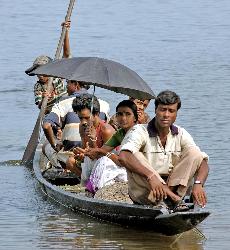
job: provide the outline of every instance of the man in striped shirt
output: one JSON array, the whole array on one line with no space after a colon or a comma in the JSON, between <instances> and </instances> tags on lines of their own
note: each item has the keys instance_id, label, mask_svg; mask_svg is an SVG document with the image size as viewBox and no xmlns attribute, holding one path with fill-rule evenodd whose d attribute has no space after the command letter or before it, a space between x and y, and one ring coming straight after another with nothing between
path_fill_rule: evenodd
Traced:
<instances>
[{"instance_id":1,"label":"man in striped shirt","mask_svg":"<svg viewBox=\"0 0 230 250\"><path fill-rule=\"evenodd\" d=\"M49 77L45 76L38 76L38 81L35 83L34 88L34 93L35 103L38 107L40 109L42 105L42 101L44 97L48 95L48 100L47 104L46 113L50 112L55 102L57 102L63 95L67 95L66 88L66 87L63 80L58 78L54 78L52 84L52 88L50 92L51 93L47 93L47 89ZM37 57L33 63L33 65L25 71L27 75L32 75L31 72L36 68L47 63L51 62L52 60L51 58L45 55L40 55L42 56ZM61 24L66 27L66 31L63 48L63 57L66 58L70 58L70 54L69 35L70 21L68 21Z\"/></svg>"},{"instance_id":2,"label":"man in striped shirt","mask_svg":"<svg viewBox=\"0 0 230 250\"><path fill-rule=\"evenodd\" d=\"M66 94L66 87L63 80L62 80L58 78L54 78L52 84L52 89L49 95L47 105L47 111L50 111L55 102L57 102L60 98L61 97ZM41 107L43 98L47 95L48 77L42 76L38 76L38 78L39 80L35 83L34 88L34 92L35 104L38 105L39 110ZM45 56L40 56L39 58L43 57L47 57Z\"/></svg>"}]
</instances>

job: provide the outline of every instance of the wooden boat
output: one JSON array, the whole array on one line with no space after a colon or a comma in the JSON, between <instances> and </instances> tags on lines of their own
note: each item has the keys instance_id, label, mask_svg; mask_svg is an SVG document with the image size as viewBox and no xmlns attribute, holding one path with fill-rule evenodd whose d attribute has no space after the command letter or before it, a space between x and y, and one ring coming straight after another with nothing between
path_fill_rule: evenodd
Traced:
<instances>
[{"instance_id":1,"label":"wooden boat","mask_svg":"<svg viewBox=\"0 0 230 250\"><path fill-rule=\"evenodd\" d=\"M75 211L83 213L105 221L111 222L125 226L138 228L136 229L151 230L166 235L173 235L182 233L195 227L207 217L210 213L206 211L195 211L191 208L188 212L166 213L160 209L148 206L101 200L92 197L88 197L83 193L74 193L61 189L59 185L63 185L66 184L71 185L78 180L72 178L58 177L50 179L49 180L42 175L42 168L44 171L44 165L47 163L44 156L41 152L41 146L38 146L34 159L33 167L37 180L40 182L43 192L52 199L61 204Z\"/></svg>"}]
</instances>

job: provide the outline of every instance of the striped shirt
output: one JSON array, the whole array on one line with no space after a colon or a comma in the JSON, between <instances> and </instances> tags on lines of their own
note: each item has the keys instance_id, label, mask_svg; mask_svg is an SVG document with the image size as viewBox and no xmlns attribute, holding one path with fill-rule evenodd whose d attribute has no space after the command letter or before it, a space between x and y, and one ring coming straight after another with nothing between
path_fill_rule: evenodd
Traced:
<instances>
[{"instance_id":1,"label":"striped shirt","mask_svg":"<svg viewBox=\"0 0 230 250\"><path fill-rule=\"evenodd\" d=\"M59 98L65 94L66 94L66 87L63 80L62 80L58 78L54 78L53 80L52 87L51 96L48 100L47 106L50 106L54 104ZM37 105L42 101L43 97L43 93L47 91L47 88L48 84L44 84L38 81L34 86L34 92L35 104Z\"/></svg>"}]
</instances>

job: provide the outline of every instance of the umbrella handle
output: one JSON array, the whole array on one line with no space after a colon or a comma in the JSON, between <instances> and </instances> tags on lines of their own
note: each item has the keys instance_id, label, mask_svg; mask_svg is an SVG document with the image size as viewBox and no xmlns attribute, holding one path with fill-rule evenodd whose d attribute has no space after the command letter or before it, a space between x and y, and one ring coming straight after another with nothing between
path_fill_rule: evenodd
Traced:
<instances>
[{"instance_id":1,"label":"umbrella handle","mask_svg":"<svg viewBox=\"0 0 230 250\"><path fill-rule=\"evenodd\" d=\"M36 149L39 139L40 133L41 123L43 119L47 105L48 100L48 96L45 96L42 102L42 104L36 123L31 136L24 153L22 159L22 164L26 165L30 165L32 162ZM60 57L61 51L63 44L66 32L66 27L64 26L63 25L61 35L59 40L55 55L55 59L59 59ZM65 21L69 21L71 16L73 7L75 2L75 0L70 0L66 16L65 17ZM48 81L47 90L48 93L50 93L52 88L53 77L50 77Z\"/></svg>"},{"instance_id":2,"label":"umbrella handle","mask_svg":"<svg viewBox=\"0 0 230 250\"><path fill-rule=\"evenodd\" d=\"M93 106L94 101L95 97L95 85L94 83L93 88L94 86L93 91L91 103L91 107L90 120L92 120Z\"/></svg>"}]
</instances>

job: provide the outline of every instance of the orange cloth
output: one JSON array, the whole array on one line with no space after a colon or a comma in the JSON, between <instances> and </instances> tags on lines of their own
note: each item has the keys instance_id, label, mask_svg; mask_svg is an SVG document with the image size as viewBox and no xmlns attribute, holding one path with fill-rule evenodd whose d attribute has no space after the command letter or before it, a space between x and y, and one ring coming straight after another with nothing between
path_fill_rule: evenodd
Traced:
<instances>
[{"instance_id":1,"label":"orange cloth","mask_svg":"<svg viewBox=\"0 0 230 250\"><path fill-rule=\"evenodd\" d=\"M99 124L96 129L96 139L97 137L96 144L99 149L100 148L102 147L104 143L102 135L102 127L105 123L105 121L101 120L99 123Z\"/></svg>"}]
</instances>

